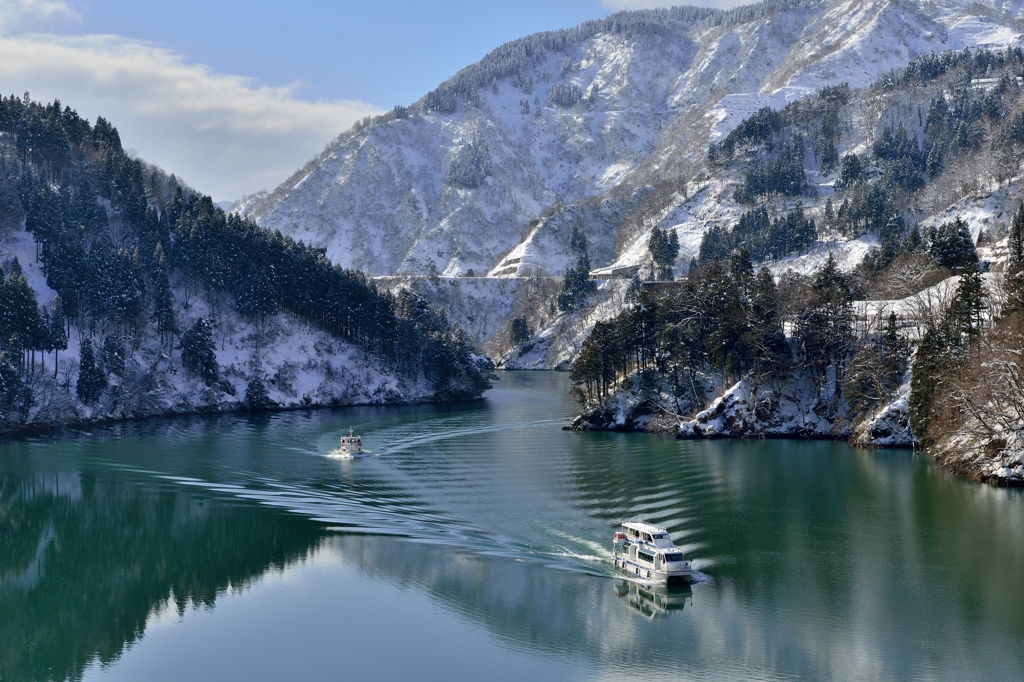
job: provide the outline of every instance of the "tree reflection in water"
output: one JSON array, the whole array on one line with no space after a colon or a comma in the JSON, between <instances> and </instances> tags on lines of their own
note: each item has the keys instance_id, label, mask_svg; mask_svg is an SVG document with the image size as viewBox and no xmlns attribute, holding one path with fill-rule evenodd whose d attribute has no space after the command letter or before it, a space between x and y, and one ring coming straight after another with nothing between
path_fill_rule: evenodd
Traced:
<instances>
[{"instance_id":1,"label":"tree reflection in water","mask_svg":"<svg viewBox=\"0 0 1024 682\"><path fill-rule=\"evenodd\" d=\"M190 491L123 476L65 473L5 474L0 480L0 680L75 680L95 658L105 665L117 659L126 647L143 636L147 620L154 611L173 608L182 614L190 606L212 606L225 591L245 589L265 571L278 570L309 555L324 539L323 526L278 510L217 499L205 491Z\"/></svg>"}]
</instances>

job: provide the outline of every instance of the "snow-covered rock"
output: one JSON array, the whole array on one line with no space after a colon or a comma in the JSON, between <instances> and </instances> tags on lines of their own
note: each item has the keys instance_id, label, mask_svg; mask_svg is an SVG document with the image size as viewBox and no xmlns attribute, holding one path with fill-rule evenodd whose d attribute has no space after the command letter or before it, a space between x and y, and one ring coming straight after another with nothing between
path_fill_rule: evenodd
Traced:
<instances>
[{"instance_id":1,"label":"snow-covered rock","mask_svg":"<svg viewBox=\"0 0 1024 682\"><path fill-rule=\"evenodd\" d=\"M911 374L908 370L905 380L895 396L887 403L856 425L852 441L856 445L864 447L914 447L918 445L918 440L913 434L910 422L909 402Z\"/></svg>"},{"instance_id":2,"label":"snow-covered rock","mask_svg":"<svg viewBox=\"0 0 1024 682\"><path fill-rule=\"evenodd\" d=\"M759 382L747 377L734 384L691 419L680 424L678 435L683 438L720 437L755 437L846 438L850 434L845 403L834 404L830 397L822 395L805 372L795 372L780 384Z\"/></svg>"}]
</instances>

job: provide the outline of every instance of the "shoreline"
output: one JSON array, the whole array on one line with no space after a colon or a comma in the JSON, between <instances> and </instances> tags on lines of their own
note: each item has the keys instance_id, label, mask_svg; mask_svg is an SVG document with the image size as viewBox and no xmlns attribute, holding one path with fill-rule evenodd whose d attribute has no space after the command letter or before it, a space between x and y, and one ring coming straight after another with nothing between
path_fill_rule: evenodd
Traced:
<instances>
[{"instance_id":1,"label":"shoreline","mask_svg":"<svg viewBox=\"0 0 1024 682\"><path fill-rule=\"evenodd\" d=\"M391 402L323 403L312 403L308 405L295 404L254 410L247 407L238 407L222 409L214 405L208 409L201 409L186 411L168 411L152 414L124 417L105 417L76 420L61 424L27 424L12 430L0 430L0 444L26 441L33 438L65 433L69 434L80 433L96 428L100 429L139 424L149 421L247 415L251 417L267 416L304 411L317 411L361 407L408 407L426 405L451 405L461 403L473 403L484 400L483 394L473 398L455 398L445 399L429 398Z\"/></svg>"},{"instance_id":2,"label":"shoreline","mask_svg":"<svg viewBox=\"0 0 1024 682\"><path fill-rule=\"evenodd\" d=\"M714 440L782 440L843 442L853 448L868 450L909 450L926 458L936 467L955 477L999 488L1014 489L1024 489L1024 478L1009 476L1001 476L991 472L991 468L982 468L976 460L972 466L941 452L930 451L917 445L897 444L891 443L855 442L855 438L847 435L832 435L819 433L801 434L760 433L750 435L717 433L704 435L675 433L663 428L645 428L620 424L610 427L575 427L572 423L561 426L563 431L587 432L632 433L671 437L676 440L689 441Z\"/></svg>"}]
</instances>

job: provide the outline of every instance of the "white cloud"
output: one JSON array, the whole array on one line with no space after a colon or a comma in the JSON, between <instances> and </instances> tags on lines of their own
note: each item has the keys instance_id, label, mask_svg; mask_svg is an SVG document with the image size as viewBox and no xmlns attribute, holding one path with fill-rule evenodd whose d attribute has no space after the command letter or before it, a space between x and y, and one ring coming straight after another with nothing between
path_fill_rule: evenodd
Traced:
<instances>
[{"instance_id":1,"label":"white cloud","mask_svg":"<svg viewBox=\"0 0 1024 682\"><path fill-rule=\"evenodd\" d=\"M368 103L343 101L309 102L297 99L294 87L270 87L244 77L219 73L207 66L188 63L178 54L151 44L110 35L64 36L45 34L26 34L0 38L0 86L9 93L31 92L33 99L49 101L57 98L91 120L103 115L118 128L124 145L218 200L233 199L260 189L273 188L359 118L382 111ZM37 15L46 17L46 8L52 5L58 13L63 2L25 2L0 4L0 18L7 5L40 8Z\"/></svg>"},{"instance_id":2,"label":"white cloud","mask_svg":"<svg viewBox=\"0 0 1024 682\"><path fill-rule=\"evenodd\" d=\"M79 23L82 19L78 12L68 4L60 0L0 0L0 35L8 35L21 31L51 29Z\"/></svg>"}]
</instances>

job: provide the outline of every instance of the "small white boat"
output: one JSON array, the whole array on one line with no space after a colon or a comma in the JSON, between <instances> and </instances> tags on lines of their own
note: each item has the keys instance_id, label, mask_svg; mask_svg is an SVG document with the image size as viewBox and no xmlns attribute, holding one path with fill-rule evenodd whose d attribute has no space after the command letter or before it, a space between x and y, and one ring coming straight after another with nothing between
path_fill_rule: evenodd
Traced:
<instances>
[{"instance_id":1,"label":"small white boat","mask_svg":"<svg viewBox=\"0 0 1024 682\"><path fill-rule=\"evenodd\" d=\"M370 453L365 453L362 448L362 443L361 436L354 434L351 426L349 435L342 435L340 439L340 444L339 455L343 458L367 457Z\"/></svg>"},{"instance_id":2,"label":"small white boat","mask_svg":"<svg viewBox=\"0 0 1024 682\"><path fill-rule=\"evenodd\" d=\"M675 546L666 529L646 522L623 522L621 531L615 532L613 542L613 558L615 567L643 580L659 583L689 583L692 575L692 567L680 549Z\"/></svg>"}]
</instances>

